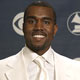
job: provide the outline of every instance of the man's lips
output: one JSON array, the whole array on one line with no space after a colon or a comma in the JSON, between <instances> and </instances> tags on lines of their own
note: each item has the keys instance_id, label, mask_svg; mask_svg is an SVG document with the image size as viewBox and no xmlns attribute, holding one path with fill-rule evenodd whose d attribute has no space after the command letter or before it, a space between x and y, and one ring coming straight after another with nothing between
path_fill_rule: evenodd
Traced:
<instances>
[{"instance_id":1,"label":"man's lips","mask_svg":"<svg viewBox=\"0 0 80 80\"><path fill-rule=\"evenodd\" d=\"M44 38L48 35L46 33L39 31L37 32L33 32L32 35L33 38Z\"/></svg>"},{"instance_id":2,"label":"man's lips","mask_svg":"<svg viewBox=\"0 0 80 80\"><path fill-rule=\"evenodd\" d=\"M32 37L37 38L44 38L46 36L42 35L35 35Z\"/></svg>"}]
</instances>

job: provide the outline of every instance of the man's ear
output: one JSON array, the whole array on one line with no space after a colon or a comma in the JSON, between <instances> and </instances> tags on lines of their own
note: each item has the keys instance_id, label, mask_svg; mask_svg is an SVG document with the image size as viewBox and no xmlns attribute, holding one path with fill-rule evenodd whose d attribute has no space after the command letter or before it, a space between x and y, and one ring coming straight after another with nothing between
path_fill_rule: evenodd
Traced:
<instances>
[{"instance_id":1,"label":"man's ear","mask_svg":"<svg viewBox=\"0 0 80 80\"><path fill-rule=\"evenodd\" d=\"M55 24L53 30L54 28L54 32L53 33L55 37L57 30L58 32L58 26L59 25Z\"/></svg>"}]
</instances>

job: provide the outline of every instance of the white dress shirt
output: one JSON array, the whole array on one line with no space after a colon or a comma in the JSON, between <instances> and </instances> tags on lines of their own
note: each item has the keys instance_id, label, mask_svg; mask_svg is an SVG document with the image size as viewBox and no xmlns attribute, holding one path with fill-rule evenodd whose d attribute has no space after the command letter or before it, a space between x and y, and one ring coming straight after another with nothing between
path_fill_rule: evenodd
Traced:
<instances>
[{"instance_id":1,"label":"white dress shirt","mask_svg":"<svg viewBox=\"0 0 80 80\"><path fill-rule=\"evenodd\" d=\"M32 51L27 47L24 48L23 57L25 69L25 73L28 73L26 74L28 78L26 79L31 80L35 80L35 78L36 78L39 71L38 65L34 63L34 61L33 60L37 58L39 55L36 53ZM49 80L54 80L54 57L51 51L51 46L46 53L45 51L45 53L41 56L44 58L45 62L44 66L45 64L45 68L48 74ZM26 64L26 61L28 57L30 60L29 59L28 64Z\"/></svg>"}]
</instances>

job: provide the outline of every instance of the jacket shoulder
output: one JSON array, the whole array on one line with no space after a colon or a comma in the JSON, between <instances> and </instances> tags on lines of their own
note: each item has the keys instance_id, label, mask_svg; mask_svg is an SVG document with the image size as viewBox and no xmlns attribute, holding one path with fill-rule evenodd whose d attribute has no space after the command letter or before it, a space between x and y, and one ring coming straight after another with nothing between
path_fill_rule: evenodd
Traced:
<instances>
[{"instance_id":1,"label":"jacket shoulder","mask_svg":"<svg viewBox=\"0 0 80 80\"><path fill-rule=\"evenodd\" d=\"M5 58L0 60L0 65L4 65L10 62L14 62L16 59L17 61L17 59L23 51L23 47L21 50L22 51L20 51L16 54Z\"/></svg>"},{"instance_id":2,"label":"jacket shoulder","mask_svg":"<svg viewBox=\"0 0 80 80\"><path fill-rule=\"evenodd\" d=\"M10 56L6 58L0 60L0 65L3 65L15 60L16 56L16 54L11 56Z\"/></svg>"},{"instance_id":3,"label":"jacket shoulder","mask_svg":"<svg viewBox=\"0 0 80 80\"><path fill-rule=\"evenodd\" d=\"M72 66L72 64L74 68L75 67L79 65L80 67L80 61L77 61L75 60L62 55L56 52L52 49L52 51L57 62L59 62L63 64L63 65Z\"/></svg>"}]
</instances>

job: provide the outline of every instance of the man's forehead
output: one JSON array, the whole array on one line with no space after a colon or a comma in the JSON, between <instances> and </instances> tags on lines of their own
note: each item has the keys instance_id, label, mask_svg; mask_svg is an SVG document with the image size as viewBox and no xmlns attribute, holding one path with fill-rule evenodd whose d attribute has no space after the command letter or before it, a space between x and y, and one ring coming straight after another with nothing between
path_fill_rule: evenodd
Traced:
<instances>
[{"instance_id":1,"label":"man's forehead","mask_svg":"<svg viewBox=\"0 0 80 80\"><path fill-rule=\"evenodd\" d=\"M45 6L31 6L27 8L27 10L32 9L36 9L38 8L41 9L39 8L44 9L48 9L49 11L49 9L53 11L53 9L49 7Z\"/></svg>"},{"instance_id":2,"label":"man's forehead","mask_svg":"<svg viewBox=\"0 0 80 80\"><path fill-rule=\"evenodd\" d=\"M52 17L53 16L53 12L51 8L38 6L33 6L29 8L27 12L27 16L36 16L40 17L43 16L41 17L46 16L51 16Z\"/></svg>"}]
</instances>

